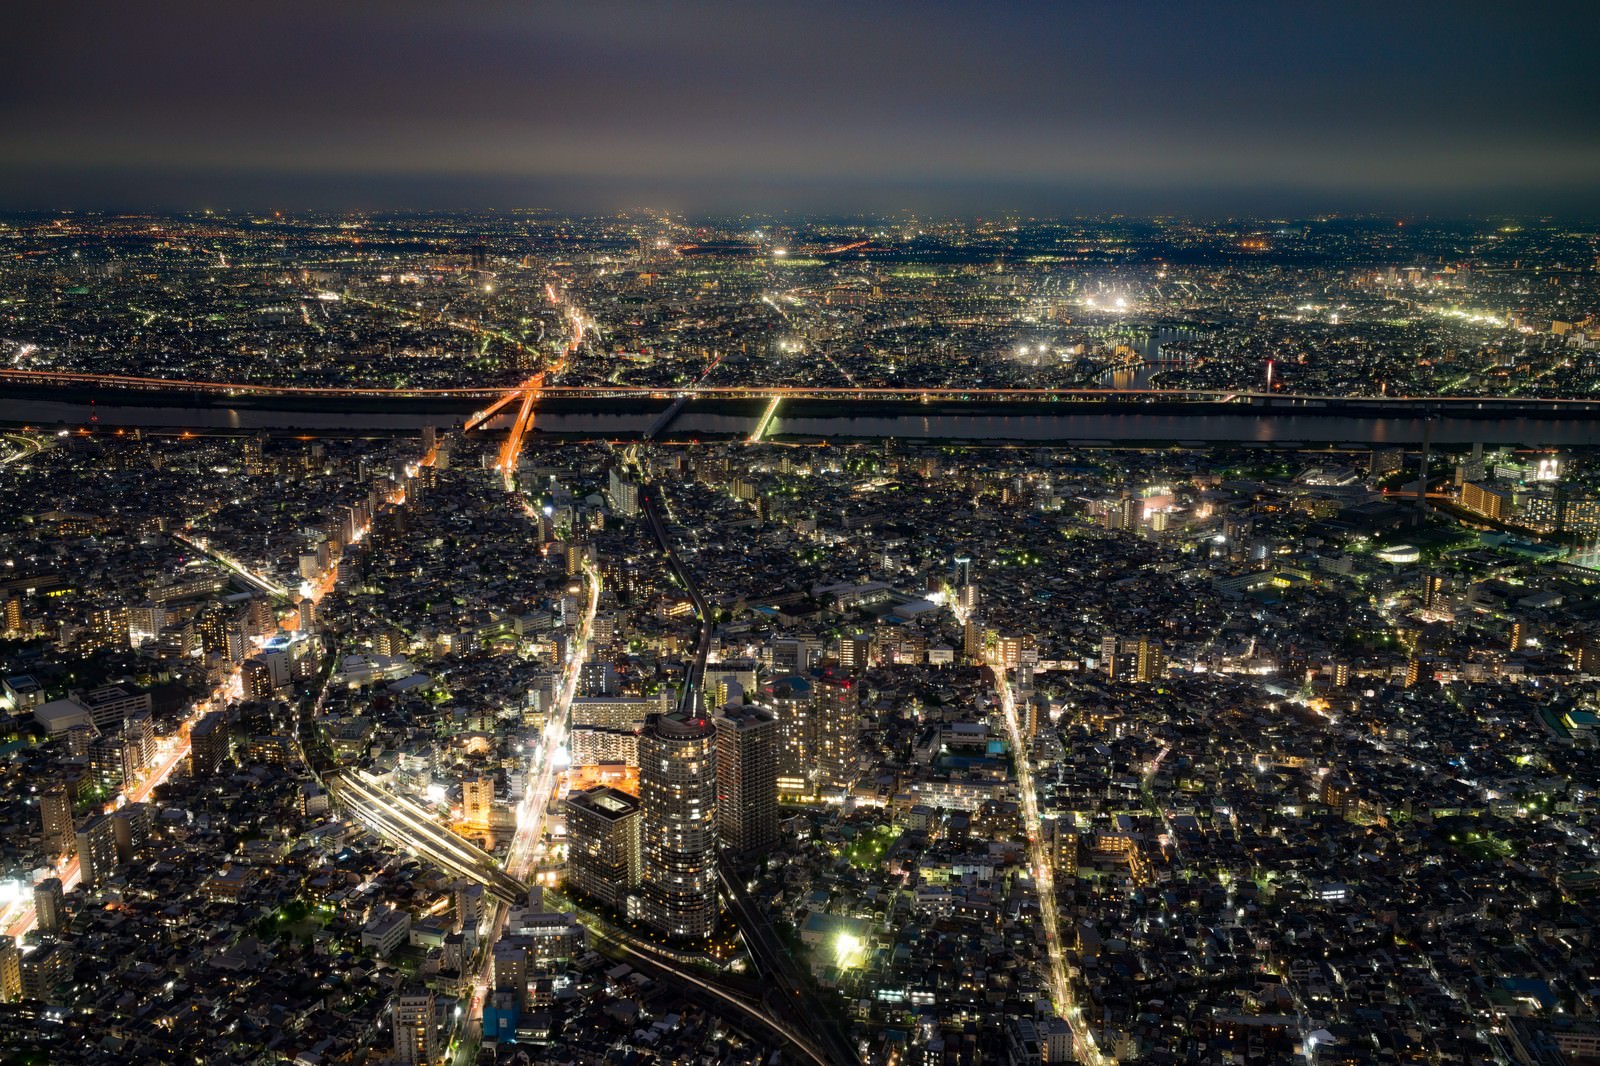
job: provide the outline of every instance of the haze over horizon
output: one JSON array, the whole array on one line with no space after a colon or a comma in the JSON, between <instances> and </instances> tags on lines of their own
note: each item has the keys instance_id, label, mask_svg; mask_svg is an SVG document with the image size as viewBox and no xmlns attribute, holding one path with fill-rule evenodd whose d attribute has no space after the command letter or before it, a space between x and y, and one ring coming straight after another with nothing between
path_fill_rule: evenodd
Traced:
<instances>
[{"instance_id":1,"label":"haze over horizon","mask_svg":"<svg viewBox=\"0 0 1600 1066\"><path fill-rule=\"evenodd\" d=\"M1593 11L1573 5L1342 5L1317 9L1254 3L1192 8L1156 3L1015 4L997 8L908 4L454 5L206 5L180 0L155 10L103 3L24 5L23 32L0 42L0 111L11 134L0 149L0 207L9 208L615 209L645 205L685 211L1021 211L1041 213L1585 212L1600 181L1600 141L1583 75Z\"/></svg>"}]
</instances>

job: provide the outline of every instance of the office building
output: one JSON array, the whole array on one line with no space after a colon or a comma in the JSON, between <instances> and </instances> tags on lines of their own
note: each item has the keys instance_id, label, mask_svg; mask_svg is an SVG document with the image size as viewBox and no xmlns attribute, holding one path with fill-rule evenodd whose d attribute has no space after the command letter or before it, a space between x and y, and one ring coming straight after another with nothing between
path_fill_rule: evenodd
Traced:
<instances>
[{"instance_id":1,"label":"office building","mask_svg":"<svg viewBox=\"0 0 1600 1066\"><path fill-rule=\"evenodd\" d=\"M771 643L771 664L774 675L781 678L786 676L807 674L816 665L823 648L821 640L815 637L776 637Z\"/></svg>"},{"instance_id":2,"label":"office building","mask_svg":"<svg viewBox=\"0 0 1600 1066\"><path fill-rule=\"evenodd\" d=\"M714 720L717 787L717 832L723 847L734 854L770 850L777 843L777 776L779 732L777 719L767 710L745 706L728 708Z\"/></svg>"},{"instance_id":3,"label":"office building","mask_svg":"<svg viewBox=\"0 0 1600 1066\"><path fill-rule=\"evenodd\" d=\"M668 937L702 939L710 936L716 919L715 819L716 778L710 721L676 713L652 717L640 742L640 803L642 818L642 913L649 924Z\"/></svg>"}]
</instances>

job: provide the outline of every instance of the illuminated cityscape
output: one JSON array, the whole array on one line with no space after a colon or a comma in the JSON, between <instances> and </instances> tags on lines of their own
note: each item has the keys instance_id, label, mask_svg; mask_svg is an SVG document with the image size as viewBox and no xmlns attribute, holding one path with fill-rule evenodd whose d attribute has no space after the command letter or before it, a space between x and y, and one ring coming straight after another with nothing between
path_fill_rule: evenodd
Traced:
<instances>
[{"instance_id":1,"label":"illuminated cityscape","mask_svg":"<svg viewBox=\"0 0 1600 1066\"><path fill-rule=\"evenodd\" d=\"M205 11L38 13L71 77L47 82L38 54L6 54L31 155L0 154L0 1064L1002 1066L1585 1064L1600 1050L1600 224L1584 214L1600 173L1576 82L1585 37L1533 10L1439 26L1401 11L1331 10L1319 45L1266 6L1199 24L1177 10L1059 5L718 9L314 11L293 0L272 15ZM1133 39L1154 52L1149 71L1088 48ZM1116 129L1160 133L1159 156Z\"/></svg>"}]
</instances>

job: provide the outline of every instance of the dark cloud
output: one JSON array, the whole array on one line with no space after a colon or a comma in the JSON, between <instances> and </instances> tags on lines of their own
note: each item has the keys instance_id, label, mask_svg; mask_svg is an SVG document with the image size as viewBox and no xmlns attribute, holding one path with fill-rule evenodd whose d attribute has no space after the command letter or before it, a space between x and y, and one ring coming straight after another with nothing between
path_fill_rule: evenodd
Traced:
<instances>
[{"instance_id":1,"label":"dark cloud","mask_svg":"<svg viewBox=\"0 0 1600 1066\"><path fill-rule=\"evenodd\" d=\"M1306 207L1496 207L1515 210L1579 203L1600 177L1600 144L1584 70L1596 20L1587 6L1557 4L1053 2L1047 3L415 3L409 2L15 3L0 50L0 199L18 206L196 202L461 207L547 202L581 207L670 200L691 208L739 205L882 208L913 201L1052 209L1164 209L1161 205L1301 203Z\"/></svg>"}]
</instances>

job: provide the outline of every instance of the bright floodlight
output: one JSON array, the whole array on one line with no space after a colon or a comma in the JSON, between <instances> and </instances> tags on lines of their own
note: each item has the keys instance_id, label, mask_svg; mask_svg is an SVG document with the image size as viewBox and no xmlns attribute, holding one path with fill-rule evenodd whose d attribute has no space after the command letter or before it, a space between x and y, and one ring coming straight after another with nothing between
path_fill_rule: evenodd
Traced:
<instances>
[{"instance_id":1,"label":"bright floodlight","mask_svg":"<svg viewBox=\"0 0 1600 1066\"><path fill-rule=\"evenodd\" d=\"M836 941L835 950L837 964L842 968L854 968L860 965L864 960L864 944L860 938L850 933L840 933Z\"/></svg>"}]
</instances>

